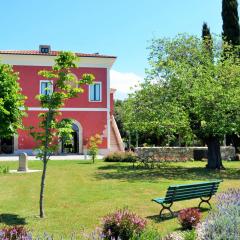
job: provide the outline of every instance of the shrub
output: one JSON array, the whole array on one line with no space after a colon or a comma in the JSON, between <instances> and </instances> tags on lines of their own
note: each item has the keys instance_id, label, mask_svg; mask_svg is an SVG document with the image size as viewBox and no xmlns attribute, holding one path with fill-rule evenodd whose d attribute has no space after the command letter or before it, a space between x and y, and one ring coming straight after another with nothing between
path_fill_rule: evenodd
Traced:
<instances>
[{"instance_id":1,"label":"shrub","mask_svg":"<svg viewBox=\"0 0 240 240\"><path fill-rule=\"evenodd\" d=\"M0 230L0 240L32 240L32 235L22 226L14 226L10 227L5 227L1 229Z\"/></svg>"},{"instance_id":2,"label":"shrub","mask_svg":"<svg viewBox=\"0 0 240 240\"><path fill-rule=\"evenodd\" d=\"M9 173L9 167L7 166L0 166L0 173L7 174L5 173Z\"/></svg>"},{"instance_id":3,"label":"shrub","mask_svg":"<svg viewBox=\"0 0 240 240\"><path fill-rule=\"evenodd\" d=\"M98 134L95 135L90 137L88 145L89 151L89 153L92 158L93 163L94 163L98 152L98 148L99 146L102 142L101 136Z\"/></svg>"},{"instance_id":4,"label":"shrub","mask_svg":"<svg viewBox=\"0 0 240 240\"><path fill-rule=\"evenodd\" d=\"M231 189L217 196L216 210L210 213L204 222L203 222L197 226L197 235L199 240L218 240L227 239L236 240L240 239L240 189Z\"/></svg>"},{"instance_id":5,"label":"shrub","mask_svg":"<svg viewBox=\"0 0 240 240\"><path fill-rule=\"evenodd\" d=\"M182 210L181 210L178 215L178 219L183 229L188 229L190 230L197 225L200 221L201 214L199 210L200 209L194 208L187 208Z\"/></svg>"},{"instance_id":6,"label":"shrub","mask_svg":"<svg viewBox=\"0 0 240 240\"><path fill-rule=\"evenodd\" d=\"M139 235L142 233L146 226L146 220L145 220L134 213L133 213L126 209L122 209L124 210L118 210L115 212L104 217L103 222L103 230L102 230L105 237L105 239L116 239L120 238L122 240L127 240L131 239L134 235Z\"/></svg>"},{"instance_id":7,"label":"shrub","mask_svg":"<svg viewBox=\"0 0 240 240\"><path fill-rule=\"evenodd\" d=\"M133 152L113 152L115 153L111 153L105 157L104 156L104 161L107 162L135 162L136 160L136 154Z\"/></svg>"}]
</instances>

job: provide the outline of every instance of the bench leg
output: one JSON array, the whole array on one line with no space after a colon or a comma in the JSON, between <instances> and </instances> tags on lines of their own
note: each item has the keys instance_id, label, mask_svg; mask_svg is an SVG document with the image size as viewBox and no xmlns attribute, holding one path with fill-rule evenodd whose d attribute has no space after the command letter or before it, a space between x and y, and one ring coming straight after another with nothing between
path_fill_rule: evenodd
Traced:
<instances>
[{"instance_id":1,"label":"bench leg","mask_svg":"<svg viewBox=\"0 0 240 240\"><path fill-rule=\"evenodd\" d=\"M171 207L173 204L174 203L170 203L170 205L167 205L169 206L162 204L164 203L161 203L162 207L162 208L159 214L161 219L162 217L162 212L166 209L170 212L172 217L174 216L173 211L172 213Z\"/></svg>"},{"instance_id":2,"label":"bench leg","mask_svg":"<svg viewBox=\"0 0 240 240\"><path fill-rule=\"evenodd\" d=\"M209 202L212 197L211 195L208 199L203 199L201 196L200 200L201 198L201 201L198 206L199 209L202 203L207 203L209 206L211 210L212 208L212 207L210 203L211 202Z\"/></svg>"}]
</instances>

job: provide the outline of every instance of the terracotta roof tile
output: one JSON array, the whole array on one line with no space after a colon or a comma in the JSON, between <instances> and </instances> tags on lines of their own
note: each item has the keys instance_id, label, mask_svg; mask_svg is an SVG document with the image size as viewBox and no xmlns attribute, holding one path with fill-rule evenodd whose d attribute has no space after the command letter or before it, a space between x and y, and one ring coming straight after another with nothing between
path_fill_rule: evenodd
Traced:
<instances>
[{"instance_id":1,"label":"terracotta roof tile","mask_svg":"<svg viewBox=\"0 0 240 240\"><path fill-rule=\"evenodd\" d=\"M52 56L56 56L61 52L59 51L51 51L48 53L42 53L37 50L0 50L0 54L5 54L22 55L35 55ZM106 58L116 58L116 56L105 55L97 54L93 54L79 53L75 53L77 56L82 57L89 57Z\"/></svg>"}]
</instances>

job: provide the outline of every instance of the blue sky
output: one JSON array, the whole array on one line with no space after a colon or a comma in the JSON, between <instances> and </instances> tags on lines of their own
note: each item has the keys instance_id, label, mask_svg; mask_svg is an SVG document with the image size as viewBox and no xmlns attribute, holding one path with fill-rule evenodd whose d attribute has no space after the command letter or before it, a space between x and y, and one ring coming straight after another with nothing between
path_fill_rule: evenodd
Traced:
<instances>
[{"instance_id":1,"label":"blue sky","mask_svg":"<svg viewBox=\"0 0 240 240\"><path fill-rule=\"evenodd\" d=\"M113 79L113 87L119 88L118 97L124 97L130 85L135 83L144 77L144 71L147 66L147 61L149 41L154 37L172 37L179 33L186 32L192 34L201 35L202 22L207 21L212 33L221 34L222 29L221 6L222 0L107 0L13 0L9 0L1 2L1 12L0 16L1 28L0 49L38 49L38 44L50 44L53 50L69 50L77 52L81 52L92 53L96 52L107 54L116 55L118 58L114 66L111 75Z\"/></svg>"}]
</instances>

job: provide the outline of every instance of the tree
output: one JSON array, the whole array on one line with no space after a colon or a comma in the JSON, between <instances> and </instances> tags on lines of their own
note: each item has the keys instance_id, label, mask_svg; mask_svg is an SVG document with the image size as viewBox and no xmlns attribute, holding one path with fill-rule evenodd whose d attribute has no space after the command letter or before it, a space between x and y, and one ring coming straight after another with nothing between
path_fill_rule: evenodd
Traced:
<instances>
[{"instance_id":1,"label":"tree","mask_svg":"<svg viewBox=\"0 0 240 240\"><path fill-rule=\"evenodd\" d=\"M45 70L40 71L39 75L45 79L49 79L50 86L45 89L48 94L41 94L37 96L41 104L42 108L46 109L45 113L40 113L39 116L40 121L38 129L34 128L31 129L31 133L37 143L37 148L39 152L38 157L43 161L43 171L41 180L40 201L40 216L42 219L45 215L44 210L44 197L45 181L47 168L47 164L52 154L57 151L59 141L63 140L66 142L72 138L72 119L60 119L60 108L64 106L65 101L71 98L77 97L83 90L82 86L85 84L91 84L94 77L90 74L83 74L82 79L76 79L71 73L72 69L77 67L76 63L78 59L73 53L67 52L62 52L57 57L51 71Z\"/></svg>"},{"instance_id":2,"label":"tree","mask_svg":"<svg viewBox=\"0 0 240 240\"><path fill-rule=\"evenodd\" d=\"M180 135L186 143L197 137L204 140L208 146L208 162L207 167L211 169L218 169L223 168L220 151L220 142L225 134L240 133L240 64L233 64L236 60L234 56L236 49L230 45L223 43L223 47L228 54L228 58L222 60L222 46L216 41L213 50L213 58L210 54L203 41L196 37L185 35L180 35L173 39L157 39L153 40L150 50L149 62L151 67L147 73L148 75L140 90L131 95L125 104L125 110L124 123L126 128L132 128L142 131L148 132L152 131L156 133L160 136L167 136L167 142L168 142Z\"/></svg>"},{"instance_id":3,"label":"tree","mask_svg":"<svg viewBox=\"0 0 240 240\"><path fill-rule=\"evenodd\" d=\"M207 24L207 23L204 22L202 28L202 38L206 48L209 52L212 57L213 52L212 54L213 48L212 50L213 46L213 42L211 34L210 29Z\"/></svg>"},{"instance_id":4,"label":"tree","mask_svg":"<svg viewBox=\"0 0 240 240\"><path fill-rule=\"evenodd\" d=\"M102 142L101 136L99 134L95 134L95 135L90 137L88 145L89 149L89 153L92 158L93 163L95 163L95 160L98 153L99 147L99 146Z\"/></svg>"},{"instance_id":5,"label":"tree","mask_svg":"<svg viewBox=\"0 0 240 240\"><path fill-rule=\"evenodd\" d=\"M22 128L22 118L25 114L23 110L24 106L24 101L25 97L21 93L21 89L18 82L18 73L13 71L12 66L5 64L0 64L0 137L4 138L8 138L13 136L13 134L17 133L17 129Z\"/></svg>"},{"instance_id":6,"label":"tree","mask_svg":"<svg viewBox=\"0 0 240 240\"><path fill-rule=\"evenodd\" d=\"M230 43L234 45L239 45L240 43L240 30L238 12L238 4L237 0L223 0L222 3L222 9L223 29L223 37Z\"/></svg>"}]
</instances>

